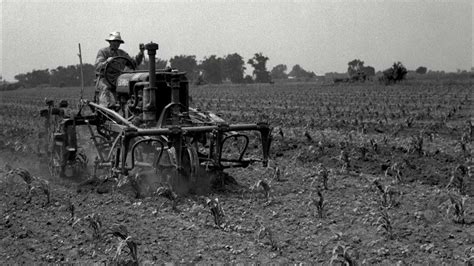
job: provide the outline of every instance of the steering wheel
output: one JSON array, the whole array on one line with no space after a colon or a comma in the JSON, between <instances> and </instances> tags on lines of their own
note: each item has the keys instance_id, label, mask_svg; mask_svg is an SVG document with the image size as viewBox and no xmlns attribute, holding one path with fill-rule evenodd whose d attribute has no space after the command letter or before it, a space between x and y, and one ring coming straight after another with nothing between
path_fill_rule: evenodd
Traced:
<instances>
[{"instance_id":1,"label":"steering wheel","mask_svg":"<svg viewBox=\"0 0 474 266\"><path fill-rule=\"evenodd\" d=\"M116 56L118 57L114 57L105 64L104 72L104 76L107 82L112 85L116 87L117 80L120 75L126 67L130 68L131 70L135 70L136 68L134 63L130 58L123 56Z\"/></svg>"}]
</instances>

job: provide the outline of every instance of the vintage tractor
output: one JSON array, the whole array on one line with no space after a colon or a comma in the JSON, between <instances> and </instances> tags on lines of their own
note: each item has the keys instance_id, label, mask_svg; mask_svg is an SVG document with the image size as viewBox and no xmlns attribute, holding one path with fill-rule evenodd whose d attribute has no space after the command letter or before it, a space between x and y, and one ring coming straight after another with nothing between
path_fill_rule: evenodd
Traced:
<instances>
[{"instance_id":1,"label":"vintage tractor","mask_svg":"<svg viewBox=\"0 0 474 266\"><path fill-rule=\"evenodd\" d=\"M157 70L155 66L155 56L159 46L155 43L148 43L146 47L150 62L148 70L135 70L133 63L127 57L115 57L105 65L104 77L115 89L117 105L109 108L99 105L96 100L92 101L81 99L78 112L73 115L65 115L66 102L60 102L57 106L51 101L47 101L48 108L40 112L46 119L47 132L50 137L48 142L49 166L52 176L70 176L82 171L87 164L87 158L79 145L79 127L83 127L81 132L89 132L89 142L95 150L92 175L96 175L98 170L104 170L112 176L126 176L136 169L152 168L158 176L163 169L171 170L185 177L198 178L196 171L200 169L221 171L231 167L245 167L254 162L262 162L266 167L269 157L269 150L271 142L271 129L267 123L229 124L213 113L194 109L189 106L189 95L188 82L185 73L171 69ZM249 157L247 153L250 140L250 135L262 149L261 155Z\"/></svg>"}]
</instances>

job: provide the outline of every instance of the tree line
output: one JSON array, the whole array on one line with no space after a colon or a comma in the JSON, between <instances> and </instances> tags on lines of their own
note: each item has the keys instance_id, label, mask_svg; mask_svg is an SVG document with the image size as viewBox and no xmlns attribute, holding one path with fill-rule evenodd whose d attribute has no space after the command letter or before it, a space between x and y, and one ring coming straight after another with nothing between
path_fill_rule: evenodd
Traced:
<instances>
[{"instance_id":1,"label":"tree line","mask_svg":"<svg viewBox=\"0 0 474 266\"><path fill-rule=\"evenodd\" d=\"M210 84L220 84L224 82L237 83L271 83L275 80L295 79L307 81L317 78L315 73L304 69L298 63L287 73L288 69L285 64L278 64L268 71L267 64L269 58L261 53L255 53L253 57L245 61L243 57L237 53L229 54L222 57L214 55L206 57L199 62L194 55L178 55L166 60L156 58L156 69L164 69L168 67L186 72L189 81L195 85ZM54 69L34 70L30 72L19 74L14 77L17 81L16 83L1 83L0 90L11 90L23 87L28 88L43 86L64 87L81 86L80 65L70 65L65 67L61 65ZM346 82L359 82L372 81L377 75L380 82L387 84L395 83L404 80L409 70L400 62L394 62L391 67L377 74L372 66L367 66L361 59L355 59L348 62L347 72L343 75L333 78L333 83ZM93 86L96 78L94 65L85 63L82 68L85 86ZM425 67L421 66L414 71L419 74L425 74L429 70ZM148 69L149 62L145 60L137 68L143 70ZM246 63L253 68L252 75L245 75Z\"/></svg>"},{"instance_id":2,"label":"tree line","mask_svg":"<svg viewBox=\"0 0 474 266\"><path fill-rule=\"evenodd\" d=\"M221 57L214 55L209 56L198 62L195 55L180 55L170 58L169 61L158 58L156 60L156 65L157 69L164 69L168 67L186 72L189 80L193 83L198 85L203 84L219 84L224 82L239 83L270 83L275 79L302 78L307 79L314 78L316 75L312 72L306 71L299 65L295 65L289 73L286 73L288 67L283 64L276 65L271 71L267 71L267 63L269 58L261 53L255 53L253 57L246 61L242 56L237 53L229 54L225 56ZM80 65L59 66L54 69L35 69L30 72L15 75L14 77L17 82L13 83L2 82L1 90L10 90L20 88L30 88L42 86L66 87L81 86L81 73ZM85 86L93 86L96 78L94 65L85 63L82 67ZM136 68L144 70L148 68L149 62L146 60ZM248 64L253 68L252 75L245 75L246 64Z\"/></svg>"}]
</instances>

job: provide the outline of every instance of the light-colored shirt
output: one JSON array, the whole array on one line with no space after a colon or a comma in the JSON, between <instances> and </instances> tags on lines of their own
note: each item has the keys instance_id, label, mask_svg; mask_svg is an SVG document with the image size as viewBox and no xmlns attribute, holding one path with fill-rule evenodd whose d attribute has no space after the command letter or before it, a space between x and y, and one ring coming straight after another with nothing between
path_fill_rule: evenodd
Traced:
<instances>
[{"instance_id":1,"label":"light-colored shirt","mask_svg":"<svg viewBox=\"0 0 474 266\"><path fill-rule=\"evenodd\" d=\"M129 58L137 67L142 61L144 56L142 52L140 52L134 57L136 58L131 58L126 52L120 49L114 50L109 47L105 47L99 50L96 58L95 65L96 74L100 75L103 70L104 65L105 67L106 60L110 57L123 56Z\"/></svg>"}]
</instances>

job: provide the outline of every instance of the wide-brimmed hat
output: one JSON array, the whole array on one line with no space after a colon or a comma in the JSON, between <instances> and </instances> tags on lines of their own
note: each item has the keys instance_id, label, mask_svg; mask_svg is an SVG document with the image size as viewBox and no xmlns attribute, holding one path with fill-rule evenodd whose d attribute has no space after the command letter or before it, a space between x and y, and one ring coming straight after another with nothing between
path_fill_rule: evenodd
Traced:
<instances>
[{"instance_id":1,"label":"wide-brimmed hat","mask_svg":"<svg viewBox=\"0 0 474 266\"><path fill-rule=\"evenodd\" d=\"M124 42L121 37L120 34L120 32L112 32L108 35L110 36L106 39L105 40L110 42L111 41L118 41L122 43L124 43Z\"/></svg>"}]
</instances>

